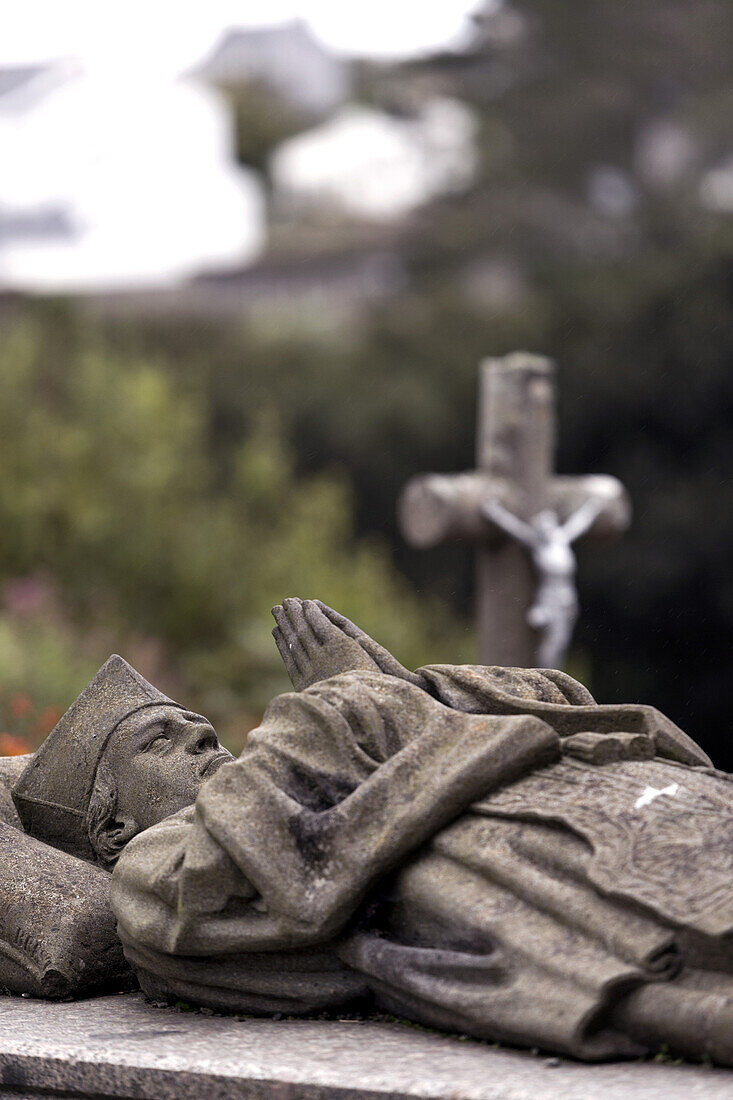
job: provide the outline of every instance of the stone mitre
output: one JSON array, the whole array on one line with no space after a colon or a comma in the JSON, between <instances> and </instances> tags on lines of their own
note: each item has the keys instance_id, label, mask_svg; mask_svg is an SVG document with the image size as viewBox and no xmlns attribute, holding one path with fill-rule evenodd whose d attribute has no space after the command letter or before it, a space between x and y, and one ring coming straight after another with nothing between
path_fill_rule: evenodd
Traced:
<instances>
[{"instance_id":1,"label":"stone mitre","mask_svg":"<svg viewBox=\"0 0 733 1100\"><path fill-rule=\"evenodd\" d=\"M182 708L147 681L120 656L112 654L52 730L20 776L11 793L24 829L29 834L71 854L86 859L94 859L94 854L87 835L86 817L99 764L109 739L123 720L139 710L158 705Z\"/></svg>"}]
</instances>

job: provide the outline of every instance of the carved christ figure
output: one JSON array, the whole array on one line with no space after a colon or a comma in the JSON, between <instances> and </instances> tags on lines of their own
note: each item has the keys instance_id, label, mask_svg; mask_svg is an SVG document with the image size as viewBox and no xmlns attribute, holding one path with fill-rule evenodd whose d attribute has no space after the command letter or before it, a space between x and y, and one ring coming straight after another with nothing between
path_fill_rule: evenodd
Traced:
<instances>
[{"instance_id":1,"label":"carved christ figure","mask_svg":"<svg viewBox=\"0 0 733 1100\"><path fill-rule=\"evenodd\" d=\"M596 1059L655 1052L662 1043L691 1056L733 1065L733 787L691 740L653 707L597 705L581 685L559 671L434 664L411 673L352 623L318 602L292 599L275 608L275 639L296 690L274 700L237 761L226 763L202 786L195 803L135 836L122 853L112 876L112 900L125 953L149 996L244 1012L302 1014L373 1000L381 1007L429 1026Z\"/></svg>"},{"instance_id":2,"label":"carved christ figure","mask_svg":"<svg viewBox=\"0 0 733 1100\"><path fill-rule=\"evenodd\" d=\"M538 581L533 603L527 614L527 622L541 634L537 649L537 666L544 668L561 668L578 616L579 606L575 581L576 558L571 545L588 531L604 506L601 500L588 500L561 523L553 510L545 509L528 521L521 520L497 501L489 500L482 507L483 515L529 551Z\"/></svg>"}]
</instances>

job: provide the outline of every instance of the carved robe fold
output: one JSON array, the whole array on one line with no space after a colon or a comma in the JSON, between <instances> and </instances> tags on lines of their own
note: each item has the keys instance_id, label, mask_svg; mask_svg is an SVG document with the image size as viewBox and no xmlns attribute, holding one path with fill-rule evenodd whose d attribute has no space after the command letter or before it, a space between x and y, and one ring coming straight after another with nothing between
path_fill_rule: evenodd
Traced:
<instances>
[{"instance_id":1,"label":"carved robe fold","mask_svg":"<svg viewBox=\"0 0 733 1100\"><path fill-rule=\"evenodd\" d=\"M652 707L596 706L586 690L562 673L433 665L418 672L422 687L378 673L351 672L275 700L238 760L226 765L203 788L195 806L137 836L125 850L113 875L113 902L125 951L148 994L247 1012L300 1013L345 1005L369 991L383 1007L428 1025L594 1058L641 1053L645 1048L614 1023L613 1008L630 990L655 982L674 987L677 1000L663 1011L695 1022L696 1005L727 1002L733 925L733 788L691 740Z\"/></svg>"}]
</instances>

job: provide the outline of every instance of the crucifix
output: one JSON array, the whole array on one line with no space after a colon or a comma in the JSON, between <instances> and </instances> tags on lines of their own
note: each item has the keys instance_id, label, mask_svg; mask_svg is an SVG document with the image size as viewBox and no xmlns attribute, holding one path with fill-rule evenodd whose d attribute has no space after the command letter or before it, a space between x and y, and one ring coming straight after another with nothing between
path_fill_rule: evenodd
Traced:
<instances>
[{"instance_id":1,"label":"crucifix","mask_svg":"<svg viewBox=\"0 0 733 1100\"><path fill-rule=\"evenodd\" d=\"M465 540L477 545L477 608L480 660L486 664L522 667L561 667L578 613L573 544L578 540L617 537L630 525L631 511L628 495L619 480L609 475L559 476L552 473L555 437L554 364L544 357L516 352L505 357L485 359L480 368L476 470L452 475L429 474L416 476L405 486L398 504L399 523L405 539L414 547L429 548L446 541Z\"/></svg>"}]
</instances>

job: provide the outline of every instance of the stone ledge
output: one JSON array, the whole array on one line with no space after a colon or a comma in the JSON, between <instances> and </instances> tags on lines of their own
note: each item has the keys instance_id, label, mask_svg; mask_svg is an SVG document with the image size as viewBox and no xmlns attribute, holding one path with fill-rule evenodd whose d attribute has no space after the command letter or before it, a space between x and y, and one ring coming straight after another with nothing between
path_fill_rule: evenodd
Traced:
<instances>
[{"instance_id":1,"label":"stone ledge","mask_svg":"<svg viewBox=\"0 0 733 1100\"><path fill-rule=\"evenodd\" d=\"M33 1100L42 1096L125 1098L140 1100L397 1100L590 1100L728 1100L733 1094L733 1071L664 1063L634 1062L590 1066L443 1036L401 1025L369 1021L271 1020L209 1016L152 1007L137 993L60 1004L10 997L0 997L0 1095Z\"/></svg>"}]
</instances>

